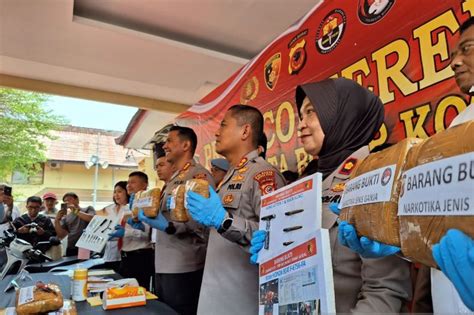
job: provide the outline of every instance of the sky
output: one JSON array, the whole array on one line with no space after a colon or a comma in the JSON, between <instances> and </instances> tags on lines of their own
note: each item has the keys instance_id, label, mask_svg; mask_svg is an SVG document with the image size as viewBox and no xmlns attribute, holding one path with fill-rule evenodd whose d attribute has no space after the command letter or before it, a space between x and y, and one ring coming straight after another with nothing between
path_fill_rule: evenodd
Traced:
<instances>
[{"instance_id":1,"label":"sky","mask_svg":"<svg viewBox=\"0 0 474 315\"><path fill-rule=\"evenodd\" d=\"M71 125L75 126L118 131L124 132L126 129L129 122L138 109L134 107L123 106L112 104L73 98L58 96L51 96L48 102L44 104L45 107L51 110L56 114L65 117Z\"/></svg>"}]
</instances>

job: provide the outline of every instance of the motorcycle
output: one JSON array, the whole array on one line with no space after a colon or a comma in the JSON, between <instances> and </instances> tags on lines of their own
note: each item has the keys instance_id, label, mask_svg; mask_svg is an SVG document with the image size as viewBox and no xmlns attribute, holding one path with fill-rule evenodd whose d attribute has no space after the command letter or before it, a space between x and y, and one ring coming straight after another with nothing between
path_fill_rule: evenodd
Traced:
<instances>
[{"instance_id":1,"label":"motorcycle","mask_svg":"<svg viewBox=\"0 0 474 315\"><path fill-rule=\"evenodd\" d=\"M105 262L103 258L96 254L86 261L77 258L77 256L63 257L57 260L53 260L48 256L44 254L50 247L60 245L61 241L55 236L51 237L48 241L38 242L34 246L27 241L17 238L13 231L4 231L5 236L0 239L0 281L4 279L6 275L15 275L24 270L30 273L51 272L64 271L77 269L80 265L81 268L100 268Z\"/></svg>"},{"instance_id":2,"label":"motorcycle","mask_svg":"<svg viewBox=\"0 0 474 315\"><path fill-rule=\"evenodd\" d=\"M60 244L60 240L55 237L51 237L48 241L39 242L34 246L30 243L16 237L16 235L8 231L4 231L5 237L0 238L0 280L3 280L6 275L11 274L17 274L26 267L28 263L39 263L53 260L44 254L42 250L46 249L52 246Z\"/></svg>"}]
</instances>

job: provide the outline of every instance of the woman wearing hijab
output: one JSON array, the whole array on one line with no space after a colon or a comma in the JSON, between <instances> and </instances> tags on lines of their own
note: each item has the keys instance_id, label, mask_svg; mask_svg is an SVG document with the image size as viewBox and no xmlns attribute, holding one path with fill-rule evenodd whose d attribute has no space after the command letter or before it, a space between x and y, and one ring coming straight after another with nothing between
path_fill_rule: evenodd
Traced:
<instances>
[{"instance_id":1,"label":"woman wearing hijab","mask_svg":"<svg viewBox=\"0 0 474 315\"><path fill-rule=\"evenodd\" d=\"M409 268L409 263L395 256L378 259L365 259L337 242L337 216L329 210L329 202L340 200L342 192L334 187L339 187L349 179L351 172L359 161L369 154L368 145L382 124L384 115L383 104L377 96L351 80L340 78L301 85L296 88L296 103L300 117L300 139L306 152L312 155L317 161L316 171L323 174L322 192L323 198L322 228L329 229L331 246L336 304L336 312L341 313L398 313L405 310L405 305L411 296L411 286ZM252 241L251 253L257 253L261 249L259 241ZM256 231L254 238L259 237ZM256 262L256 254L252 260Z\"/></svg>"}]
</instances>

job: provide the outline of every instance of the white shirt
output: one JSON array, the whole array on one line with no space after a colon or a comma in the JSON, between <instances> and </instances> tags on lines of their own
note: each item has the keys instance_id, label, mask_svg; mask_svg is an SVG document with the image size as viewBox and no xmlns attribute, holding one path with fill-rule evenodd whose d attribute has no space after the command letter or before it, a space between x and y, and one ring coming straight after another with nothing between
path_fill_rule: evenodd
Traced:
<instances>
[{"instance_id":1,"label":"white shirt","mask_svg":"<svg viewBox=\"0 0 474 315\"><path fill-rule=\"evenodd\" d=\"M123 245L122 250L127 252L137 250L139 249L152 248L151 239L151 229L149 225L143 223L145 227L145 232L134 228L128 224L125 224L125 235L123 239ZM129 216L131 216L131 211L129 210Z\"/></svg>"},{"instance_id":2,"label":"white shirt","mask_svg":"<svg viewBox=\"0 0 474 315\"><path fill-rule=\"evenodd\" d=\"M107 262L121 261L121 256L118 247L118 239L114 239L107 242L105 247L103 259ZM128 205L124 205L120 206L119 210L117 212L117 205L112 204L104 208L104 211L107 217L112 220L117 220L118 224L120 224L125 214L130 211Z\"/></svg>"},{"instance_id":3,"label":"white shirt","mask_svg":"<svg viewBox=\"0 0 474 315\"><path fill-rule=\"evenodd\" d=\"M132 212L130 210L128 205L123 205L117 214L115 203L104 208L104 210L109 218L118 218L118 223L125 227L125 234L123 238L122 250L127 252L147 248L151 248L150 235L150 227L145 223L145 231L138 230L125 223L127 219L132 216ZM118 249L118 240L113 240L107 242L104 254L105 261L120 261L120 253Z\"/></svg>"}]
</instances>

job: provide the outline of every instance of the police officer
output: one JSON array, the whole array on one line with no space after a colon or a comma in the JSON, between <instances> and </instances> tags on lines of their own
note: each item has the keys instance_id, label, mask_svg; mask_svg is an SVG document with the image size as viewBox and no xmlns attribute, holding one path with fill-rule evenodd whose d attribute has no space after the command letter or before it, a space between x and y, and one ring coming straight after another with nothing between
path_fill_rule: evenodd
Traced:
<instances>
[{"instance_id":1,"label":"police officer","mask_svg":"<svg viewBox=\"0 0 474 315\"><path fill-rule=\"evenodd\" d=\"M451 229L441 239L439 243L432 246L433 257L442 271L452 283L467 308L474 311L474 264L474 239L459 230ZM460 26L460 37L451 54L451 66L457 84L461 91L474 97L474 19L472 16ZM388 245L362 237L358 237L354 226L346 222L342 222L339 234L339 238L343 244L365 257L382 257L389 256L400 251L398 247ZM468 311L458 300L457 296L453 294L437 270L432 269L431 273L433 282L431 288L433 295L433 308L435 313L459 313ZM474 108L471 104L451 122L450 128L460 124L474 119ZM418 295L422 296L429 293L420 291ZM450 299L449 303L445 302Z\"/></svg>"},{"instance_id":2,"label":"police officer","mask_svg":"<svg viewBox=\"0 0 474 315\"><path fill-rule=\"evenodd\" d=\"M211 190L209 199L188 191L187 198L189 211L195 220L211 228L198 310L199 314L212 314L219 310L226 314L258 314L258 267L249 264L249 249L253 231L257 230L259 225L260 203L261 196L284 186L284 179L281 173L257 154L258 136L263 133L263 116L256 108L244 105L234 105L226 113L216 133L216 151L227 159L232 166L217 189L218 194Z\"/></svg>"},{"instance_id":3,"label":"police officer","mask_svg":"<svg viewBox=\"0 0 474 315\"><path fill-rule=\"evenodd\" d=\"M162 195L160 207L160 215L155 219L146 218L141 211L138 218L156 229L155 264L157 293L161 300L170 306L181 314L195 314L196 312L204 267L209 230L205 227L192 220L185 223L172 221L167 203L174 189L188 180L194 178L207 180L212 187L214 187L214 181L210 173L201 165L195 162L193 158L197 144L197 136L191 128L177 126L173 126L170 130L163 148L167 159L176 170L167 183Z\"/></svg>"},{"instance_id":4,"label":"police officer","mask_svg":"<svg viewBox=\"0 0 474 315\"><path fill-rule=\"evenodd\" d=\"M411 286L408 262L394 256L381 259L365 259L337 242L338 231L337 216L328 209L330 202L338 202L341 197L344 186L359 161L369 154L367 145L383 122L384 112L383 104L378 97L352 80L340 78L305 84L297 87L295 97L300 119L299 126L299 138L306 152L314 157L317 162L316 170L322 173L322 227L329 230L335 297L336 313L399 313L404 311L406 302L410 299ZM258 234L265 236L264 230L255 234L251 251L256 252L263 247L264 237L258 243Z\"/></svg>"}]
</instances>

